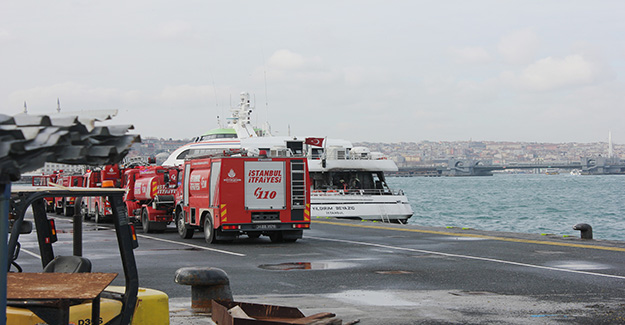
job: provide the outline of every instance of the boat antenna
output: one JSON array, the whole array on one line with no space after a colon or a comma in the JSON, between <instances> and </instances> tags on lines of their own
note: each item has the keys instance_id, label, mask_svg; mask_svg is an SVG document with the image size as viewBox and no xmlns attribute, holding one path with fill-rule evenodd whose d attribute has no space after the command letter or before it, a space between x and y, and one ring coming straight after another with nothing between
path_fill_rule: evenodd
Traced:
<instances>
[{"instance_id":1,"label":"boat antenna","mask_svg":"<svg viewBox=\"0 0 625 325\"><path fill-rule=\"evenodd\" d=\"M264 83L265 98L266 114L266 120L268 124L269 118L269 113L268 100L267 81L266 66L266 62L264 53L264 49L265 48L261 47L261 53L263 61L263 65Z\"/></svg>"},{"instance_id":2,"label":"boat antenna","mask_svg":"<svg viewBox=\"0 0 625 325\"><path fill-rule=\"evenodd\" d=\"M210 67L207 67L211 80L213 88L214 97L215 101L215 108L218 114L223 115L223 107L219 107L218 103L218 99L216 89L215 81L214 76ZM219 124L221 128L221 123L219 120L219 115L217 116L218 122L218 126Z\"/></svg>"},{"instance_id":3,"label":"boat antenna","mask_svg":"<svg viewBox=\"0 0 625 325\"><path fill-rule=\"evenodd\" d=\"M257 102L255 93L254 92L253 99L254 103L254 107L256 107ZM258 115L257 113L255 117L255 121L254 125L257 126L258 126Z\"/></svg>"}]
</instances>

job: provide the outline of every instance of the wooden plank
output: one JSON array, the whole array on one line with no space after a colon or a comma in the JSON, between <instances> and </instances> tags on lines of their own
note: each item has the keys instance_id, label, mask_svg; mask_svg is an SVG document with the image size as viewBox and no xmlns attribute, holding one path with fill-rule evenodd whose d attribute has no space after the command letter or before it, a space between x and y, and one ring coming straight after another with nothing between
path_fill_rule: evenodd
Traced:
<instances>
[{"instance_id":1,"label":"wooden plank","mask_svg":"<svg viewBox=\"0 0 625 325\"><path fill-rule=\"evenodd\" d=\"M7 299L12 300L35 300L58 299L94 299L117 277L117 273L9 273L7 276Z\"/></svg>"},{"instance_id":2,"label":"wooden plank","mask_svg":"<svg viewBox=\"0 0 625 325\"><path fill-rule=\"evenodd\" d=\"M319 313L309 316L289 321L290 324L300 324L304 325L305 324L309 324L315 321L317 321L324 318L331 318L336 316L336 315L332 313L322 312L324 313Z\"/></svg>"}]
</instances>

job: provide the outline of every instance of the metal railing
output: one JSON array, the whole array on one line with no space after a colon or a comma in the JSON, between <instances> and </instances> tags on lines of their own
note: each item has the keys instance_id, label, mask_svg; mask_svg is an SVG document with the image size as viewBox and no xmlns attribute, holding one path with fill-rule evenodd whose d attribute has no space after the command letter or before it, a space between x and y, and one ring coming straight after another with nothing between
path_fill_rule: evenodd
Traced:
<instances>
[{"instance_id":1,"label":"metal railing","mask_svg":"<svg viewBox=\"0 0 625 325\"><path fill-rule=\"evenodd\" d=\"M311 192L311 196L325 196L348 195L367 195L371 196L372 195L378 196L379 195L404 195L403 190L378 189L359 189L337 190L330 189L328 190L314 190Z\"/></svg>"}]
</instances>

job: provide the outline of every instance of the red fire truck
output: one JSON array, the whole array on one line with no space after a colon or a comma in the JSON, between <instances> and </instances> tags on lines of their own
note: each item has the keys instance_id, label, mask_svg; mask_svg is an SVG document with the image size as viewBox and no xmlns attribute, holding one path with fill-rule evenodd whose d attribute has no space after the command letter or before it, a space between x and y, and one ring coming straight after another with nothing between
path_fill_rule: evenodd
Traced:
<instances>
[{"instance_id":1,"label":"red fire truck","mask_svg":"<svg viewBox=\"0 0 625 325\"><path fill-rule=\"evenodd\" d=\"M302 237L304 229L310 228L310 199L307 160L303 157L216 157L187 159L182 167L181 183L176 193L176 226L181 238L191 238L195 230L203 230L206 243L213 243L217 241L231 241L243 233L252 239L264 235L269 236L272 242L293 242Z\"/></svg>"},{"instance_id":2,"label":"red fire truck","mask_svg":"<svg viewBox=\"0 0 625 325\"><path fill-rule=\"evenodd\" d=\"M121 172L122 170L118 164L113 165L107 165L102 168L97 168L86 172L83 177L83 187L90 188L100 188L104 187L117 188L121 188ZM106 197L97 196L95 197L84 197L82 200L82 214L84 219L87 220L93 217L95 222L97 223L104 219L113 215L113 213L109 202Z\"/></svg>"},{"instance_id":3,"label":"red fire truck","mask_svg":"<svg viewBox=\"0 0 625 325\"><path fill-rule=\"evenodd\" d=\"M32 181L32 186L54 186L51 184L56 184L57 180L57 174L55 171L53 174L47 175L41 175L33 176ZM46 212L55 212L55 197L45 197Z\"/></svg>"},{"instance_id":4,"label":"red fire truck","mask_svg":"<svg viewBox=\"0 0 625 325\"><path fill-rule=\"evenodd\" d=\"M145 167L144 166L125 170L124 175L124 186L127 190L124 200L128 211L128 216L140 220L144 232L149 233L157 231L164 231L173 218L174 202L174 195L176 190L179 171L176 167L150 166Z\"/></svg>"},{"instance_id":5,"label":"red fire truck","mask_svg":"<svg viewBox=\"0 0 625 325\"><path fill-rule=\"evenodd\" d=\"M55 214L63 214L66 216L72 216L74 213L75 197L54 197ZM61 170L58 175L56 184L67 188L72 187L82 187L83 183L83 175L79 174L73 174L65 173Z\"/></svg>"}]
</instances>

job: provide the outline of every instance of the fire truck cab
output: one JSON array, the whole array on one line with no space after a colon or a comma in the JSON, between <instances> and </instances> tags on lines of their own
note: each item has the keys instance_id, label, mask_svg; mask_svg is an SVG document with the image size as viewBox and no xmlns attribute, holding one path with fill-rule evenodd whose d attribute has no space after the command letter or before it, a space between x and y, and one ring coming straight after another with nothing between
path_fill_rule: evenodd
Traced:
<instances>
[{"instance_id":1,"label":"fire truck cab","mask_svg":"<svg viewBox=\"0 0 625 325\"><path fill-rule=\"evenodd\" d=\"M107 165L102 168L98 168L93 170L88 170L83 177L83 187L88 188L121 188L121 171L119 165L115 164L116 165ZM98 196L92 197L83 197L81 211L85 221L93 217L96 223L107 217L112 217L112 209L110 203L106 197Z\"/></svg>"},{"instance_id":2,"label":"fire truck cab","mask_svg":"<svg viewBox=\"0 0 625 325\"><path fill-rule=\"evenodd\" d=\"M175 211L177 229L181 238L191 238L195 230L203 230L206 243L213 243L217 241L231 241L241 234L245 234L251 238L257 238L263 235L269 236L272 242L293 242L302 237L304 229L310 229L310 199L307 161L305 157L269 157L262 155L258 157L215 157L187 159L181 168L181 182L176 192L175 199L176 204Z\"/></svg>"},{"instance_id":3,"label":"fire truck cab","mask_svg":"<svg viewBox=\"0 0 625 325\"><path fill-rule=\"evenodd\" d=\"M143 232L148 233L165 231L168 224L173 220L174 200L174 196L177 186L177 178L180 171L175 167L153 166L143 166L127 169L124 173L124 187L127 191L124 200L129 216L141 222Z\"/></svg>"},{"instance_id":4,"label":"fire truck cab","mask_svg":"<svg viewBox=\"0 0 625 325\"><path fill-rule=\"evenodd\" d=\"M71 216L74 214L75 202L76 197L55 197L54 202L55 210L56 214L62 214L66 216ZM61 186L66 188L79 187L83 186L83 174L67 174L60 170L57 180L57 184Z\"/></svg>"},{"instance_id":5,"label":"fire truck cab","mask_svg":"<svg viewBox=\"0 0 625 325\"><path fill-rule=\"evenodd\" d=\"M56 184L58 174L54 173L49 175L43 175L33 176L31 185L34 187L43 186L53 186L53 184ZM55 212L55 197L44 197L47 212Z\"/></svg>"}]
</instances>

